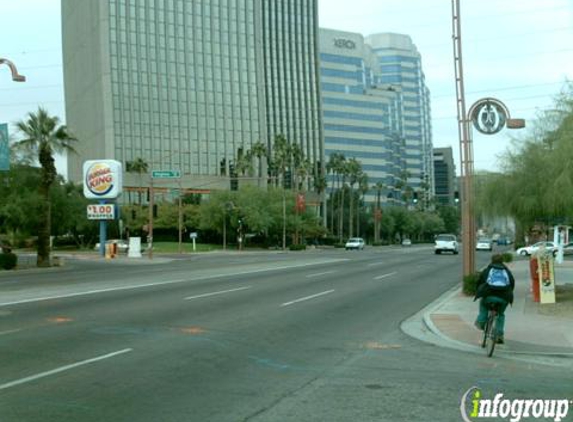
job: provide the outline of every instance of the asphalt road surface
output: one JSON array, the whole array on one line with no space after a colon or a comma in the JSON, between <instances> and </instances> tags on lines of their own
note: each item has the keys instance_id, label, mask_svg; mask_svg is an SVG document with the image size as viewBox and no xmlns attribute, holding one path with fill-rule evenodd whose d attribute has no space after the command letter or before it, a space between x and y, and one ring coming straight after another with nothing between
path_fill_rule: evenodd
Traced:
<instances>
[{"instance_id":1,"label":"asphalt road surface","mask_svg":"<svg viewBox=\"0 0 573 422\"><path fill-rule=\"evenodd\" d=\"M572 374L557 367L497 358L491 359L423 343L402 333L399 324L461 281L461 256L434 255L430 245L407 248L368 248L363 251L312 251L297 253L251 253L195 256L166 263L131 264L73 261L62 269L0 275L0 422L127 421L131 422L230 421L300 422L305 421L461 421L461 396L476 385L485 397L503 393L505 398L573 399ZM489 254L478 254L478 262L485 263ZM573 420L572 409L563 420Z\"/></svg>"}]
</instances>

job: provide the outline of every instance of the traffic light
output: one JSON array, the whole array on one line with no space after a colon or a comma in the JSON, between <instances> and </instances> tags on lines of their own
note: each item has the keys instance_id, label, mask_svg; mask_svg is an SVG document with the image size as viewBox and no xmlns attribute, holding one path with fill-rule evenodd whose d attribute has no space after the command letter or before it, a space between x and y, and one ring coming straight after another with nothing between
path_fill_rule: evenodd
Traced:
<instances>
[{"instance_id":1,"label":"traffic light","mask_svg":"<svg viewBox=\"0 0 573 422\"><path fill-rule=\"evenodd\" d=\"M157 218L158 214L158 208L157 204L154 204L153 207L153 218Z\"/></svg>"},{"instance_id":2,"label":"traffic light","mask_svg":"<svg viewBox=\"0 0 573 422\"><path fill-rule=\"evenodd\" d=\"M417 192L413 192L413 203L416 204L418 203L418 194Z\"/></svg>"},{"instance_id":3,"label":"traffic light","mask_svg":"<svg viewBox=\"0 0 573 422\"><path fill-rule=\"evenodd\" d=\"M287 169L284 174L284 179L283 183L284 189L291 189L292 187L292 174L290 169Z\"/></svg>"},{"instance_id":4,"label":"traffic light","mask_svg":"<svg viewBox=\"0 0 573 422\"><path fill-rule=\"evenodd\" d=\"M460 201L459 197L459 193L460 192L456 191L454 193L454 203L457 205L459 202Z\"/></svg>"},{"instance_id":5,"label":"traffic light","mask_svg":"<svg viewBox=\"0 0 573 422\"><path fill-rule=\"evenodd\" d=\"M237 191L238 189L238 180L237 176L235 172L235 166L233 162L230 162L229 165L230 186L230 191Z\"/></svg>"}]
</instances>

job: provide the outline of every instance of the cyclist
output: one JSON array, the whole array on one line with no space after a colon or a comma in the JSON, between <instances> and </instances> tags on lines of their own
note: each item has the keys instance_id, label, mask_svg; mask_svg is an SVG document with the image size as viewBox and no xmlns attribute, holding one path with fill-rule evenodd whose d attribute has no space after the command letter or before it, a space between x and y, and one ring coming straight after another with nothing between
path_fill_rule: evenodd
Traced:
<instances>
[{"instance_id":1,"label":"cyclist","mask_svg":"<svg viewBox=\"0 0 573 422\"><path fill-rule=\"evenodd\" d=\"M483 330L488 317L488 305L493 304L497 304L497 309L498 313L497 320L497 327L498 343L503 344L504 340L505 309L507 308L508 304L512 304L514 299L513 292L515 285L515 280L513 275L509 269L504 265L502 255L498 254L494 254L491 259L491 263L481 272L478 280L476 293L474 301L481 298L479 306L479 313L475 325L478 329Z\"/></svg>"}]
</instances>

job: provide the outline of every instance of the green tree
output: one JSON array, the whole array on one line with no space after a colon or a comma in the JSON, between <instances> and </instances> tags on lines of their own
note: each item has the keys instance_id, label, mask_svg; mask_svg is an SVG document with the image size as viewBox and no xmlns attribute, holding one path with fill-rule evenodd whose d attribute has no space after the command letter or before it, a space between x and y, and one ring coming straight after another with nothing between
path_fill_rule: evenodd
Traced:
<instances>
[{"instance_id":1,"label":"green tree","mask_svg":"<svg viewBox=\"0 0 573 422\"><path fill-rule=\"evenodd\" d=\"M51 207L50 194L50 189L56 179L57 171L54 162L54 153L73 152L72 142L77 140L70 133L65 125L61 125L58 117L49 115L45 109L39 108L36 113L29 113L27 120L16 122L17 129L24 136L16 145L27 152L36 153L41 167L41 180L39 186L39 191L43 202L40 211L40 218L42 223L38 231L37 264L40 267L50 266Z\"/></svg>"}]
</instances>

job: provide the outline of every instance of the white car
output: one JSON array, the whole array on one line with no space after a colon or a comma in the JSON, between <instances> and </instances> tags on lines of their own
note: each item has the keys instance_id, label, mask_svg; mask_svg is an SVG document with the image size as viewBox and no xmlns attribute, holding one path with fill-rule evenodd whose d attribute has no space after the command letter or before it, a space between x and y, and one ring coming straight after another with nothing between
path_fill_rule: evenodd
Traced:
<instances>
[{"instance_id":1,"label":"white car","mask_svg":"<svg viewBox=\"0 0 573 422\"><path fill-rule=\"evenodd\" d=\"M434 248L435 254L440 254L443 252L451 252L454 254L458 254L458 244L456 236L452 234L441 234L435 237L435 244Z\"/></svg>"},{"instance_id":2,"label":"white car","mask_svg":"<svg viewBox=\"0 0 573 422\"><path fill-rule=\"evenodd\" d=\"M365 245L364 239L357 237L353 238L351 238L346 242L345 247L346 250L353 249L359 250L363 250Z\"/></svg>"},{"instance_id":3,"label":"white car","mask_svg":"<svg viewBox=\"0 0 573 422\"><path fill-rule=\"evenodd\" d=\"M544 247L548 252L555 253L558 247L553 242L549 241L542 241L534 244L517 249L516 254L523 256L528 256L539 251L540 248Z\"/></svg>"},{"instance_id":4,"label":"white car","mask_svg":"<svg viewBox=\"0 0 573 422\"><path fill-rule=\"evenodd\" d=\"M493 247L493 242L491 239L487 238L479 238L476 244L476 250L481 251L479 250L492 251Z\"/></svg>"},{"instance_id":5,"label":"white car","mask_svg":"<svg viewBox=\"0 0 573 422\"><path fill-rule=\"evenodd\" d=\"M412 244L411 240L407 238L404 238L402 242L402 246L411 246Z\"/></svg>"}]
</instances>

